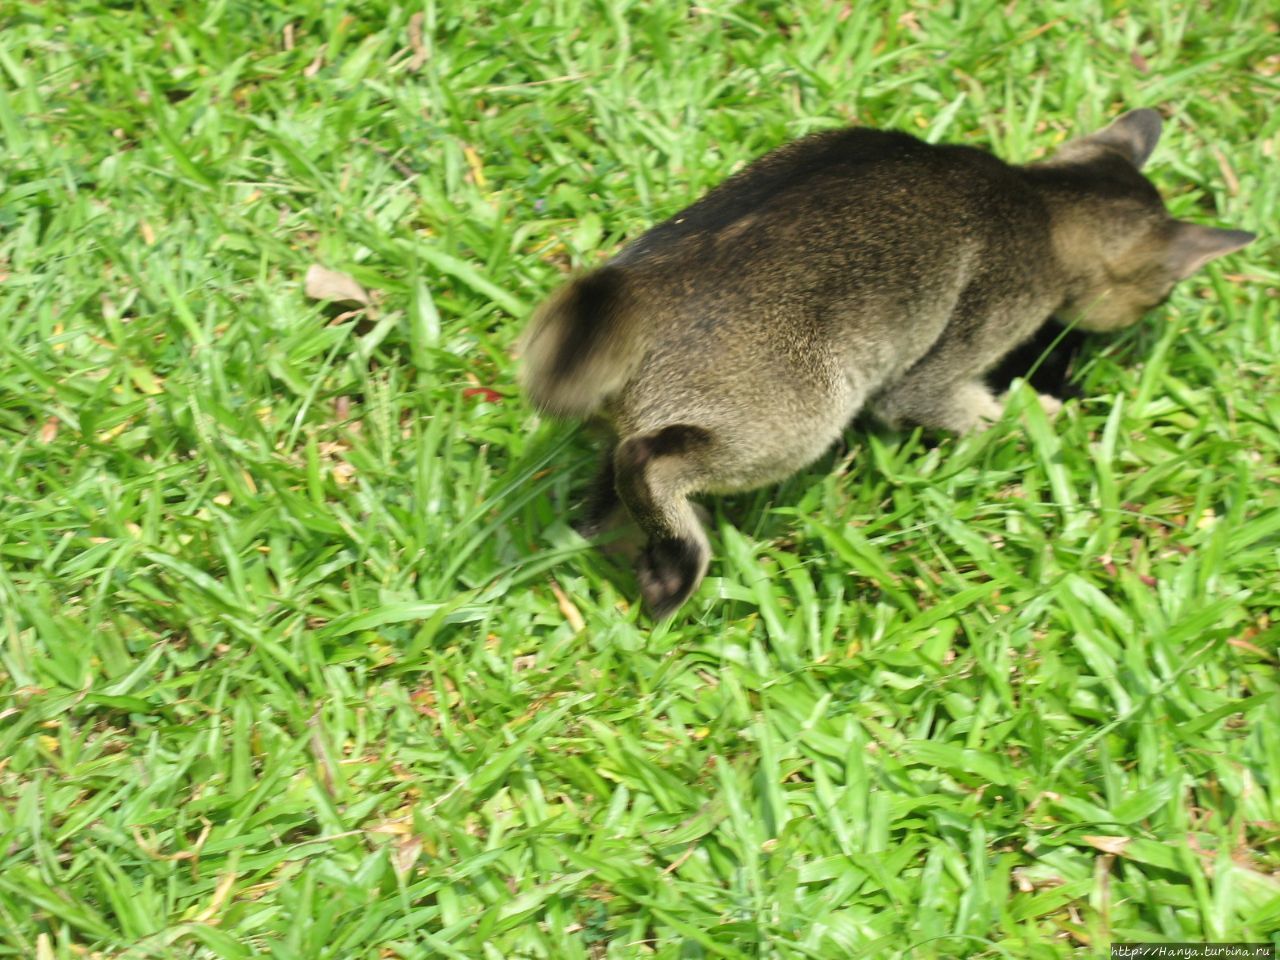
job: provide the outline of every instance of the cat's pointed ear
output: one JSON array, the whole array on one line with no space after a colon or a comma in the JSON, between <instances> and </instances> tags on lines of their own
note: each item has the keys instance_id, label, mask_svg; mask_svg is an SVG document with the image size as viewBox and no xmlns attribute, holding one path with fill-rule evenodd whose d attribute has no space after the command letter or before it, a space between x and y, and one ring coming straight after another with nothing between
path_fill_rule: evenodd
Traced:
<instances>
[{"instance_id":1,"label":"cat's pointed ear","mask_svg":"<svg viewBox=\"0 0 1280 960\"><path fill-rule=\"evenodd\" d=\"M1209 261L1242 248L1256 238L1256 234L1246 231L1216 228L1177 220L1174 231L1165 252L1165 265L1178 280L1188 277Z\"/></svg>"},{"instance_id":2,"label":"cat's pointed ear","mask_svg":"<svg viewBox=\"0 0 1280 960\"><path fill-rule=\"evenodd\" d=\"M1153 109L1145 108L1130 111L1122 115L1105 128L1085 138L1085 142L1102 145L1118 150L1138 168L1142 167L1153 152L1161 134L1162 120L1159 113Z\"/></svg>"}]
</instances>

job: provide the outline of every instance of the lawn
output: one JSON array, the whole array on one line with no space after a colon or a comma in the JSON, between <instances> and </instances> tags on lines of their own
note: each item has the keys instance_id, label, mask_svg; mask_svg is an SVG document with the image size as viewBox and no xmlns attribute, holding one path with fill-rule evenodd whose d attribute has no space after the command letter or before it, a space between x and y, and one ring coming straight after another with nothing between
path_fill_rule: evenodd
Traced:
<instances>
[{"instance_id":1,"label":"lawn","mask_svg":"<svg viewBox=\"0 0 1280 960\"><path fill-rule=\"evenodd\" d=\"M1280 938L1280 280L1273 232L1280 200L1280 32L1267 2L1029 3L546 3L7 0L0 15L0 958L248 958L1106 958L1112 941L1257 941ZM1031 159L1137 105L1161 108L1167 130L1147 170L1179 217L1259 232L1256 243L1202 271L1135 329L1088 341L1073 374L1081 396L1050 422L1022 389L996 429L961 439L854 424L840 449L777 488L707 501L715 559L703 588L669 624L648 623L630 569L573 533L574 505L595 470L589 432L538 418L515 389L512 345L531 307L571 270L597 263L760 153L806 132L858 121ZM347 286L336 303L313 296L317 275Z\"/></svg>"}]
</instances>

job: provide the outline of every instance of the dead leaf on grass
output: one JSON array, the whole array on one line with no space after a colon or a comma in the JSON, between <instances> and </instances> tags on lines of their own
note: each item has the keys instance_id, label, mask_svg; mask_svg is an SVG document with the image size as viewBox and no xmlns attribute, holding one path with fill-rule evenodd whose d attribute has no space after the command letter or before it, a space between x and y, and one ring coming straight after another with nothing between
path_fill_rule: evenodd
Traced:
<instances>
[{"instance_id":1,"label":"dead leaf on grass","mask_svg":"<svg viewBox=\"0 0 1280 960\"><path fill-rule=\"evenodd\" d=\"M1096 849L1108 854L1117 855L1123 855L1126 848L1131 841L1130 837L1097 835L1085 835L1082 839Z\"/></svg>"},{"instance_id":2,"label":"dead leaf on grass","mask_svg":"<svg viewBox=\"0 0 1280 960\"><path fill-rule=\"evenodd\" d=\"M585 622L580 612L555 580L553 578L550 582L551 589L562 614L569 623L575 634L585 628Z\"/></svg>"},{"instance_id":3,"label":"dead leaf on grass","mask_svg":"<svg viewBox=\"0 0 1280 960\"><path fill-rule=\"evenodd\" d=\"M314 264L308 268L304 286L306 295L312 299L364 306L370 306L372 301L369 295L360 284L347 274Z\"/></svg>"},{"instance_id":4,"label":"dead leaf on grass","mask_svg":"<svg viewBox=\"0 0 1280 960\"><path fill-rule=\"evenodd\" d=\"M413 56L407 65L410 72L418 72L425 64L428 58L426 47L423 38L423 27L425 16L421 11L411 16L408 23L408 37L410 46L413 51Z\"/></svg>"},{"instance_id":5,"label":"dead leaf on grass","mask_svg":"<svg viewBox=\"0 0 1280 960\"><path fill-rule=\"evenodd\" d=\"M312 61L303 71L303 76L309 79L314 77L323 67L325 62L326 44L321 44L317 51L315 58Z\"/></svg>"},{"instance_id":6,"label":"dead leaf on grass","mask_svg":"<svg viewBox=\"0 0 1280 960\"><path fill-rule=\"evenodd\" d=\"M423 849L423 839L416 835L411 835L397 844L392 859L394 869L398 877L403 880L416 863Z\"/></svg>"}]
</instances>

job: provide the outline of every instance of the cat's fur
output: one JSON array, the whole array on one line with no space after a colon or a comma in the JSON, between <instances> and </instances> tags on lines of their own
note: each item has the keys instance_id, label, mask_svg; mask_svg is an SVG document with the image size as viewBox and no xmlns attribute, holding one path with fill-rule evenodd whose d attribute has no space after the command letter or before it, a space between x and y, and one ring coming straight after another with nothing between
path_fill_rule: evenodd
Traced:
<instances>
[{"instance_id":1,"label":"cat's fur","mask_svg":"<svg viewBox=\"0 0 1280 960\"><path fill-rule=\"evenodd\" d=\"M863 406L890 423L909 422L961 432L999 419L1003 404L984 383L983 376L1052 316L1087 330L1113 330L1132 324L1203 263L1250 243L1253 234L1183 223L1169 217L1157 192L1139 171L1156 144L1162 123L1154 110L1135 110L1041 162L1015 167L973 147L930 145L903 133L854 128L812 135L770 153L632 243L608 264L561 287L536 313L522 340L523 384L537 408L559 416L600 415L617 435L594 494L592 512L601 519L619 500L649 539L636 567L641 589L654 617L670 615L697 588L709 561L708 541L688 498L692 493L742 491L780 480L821 456Z\"/></svg>"}]
</instances>

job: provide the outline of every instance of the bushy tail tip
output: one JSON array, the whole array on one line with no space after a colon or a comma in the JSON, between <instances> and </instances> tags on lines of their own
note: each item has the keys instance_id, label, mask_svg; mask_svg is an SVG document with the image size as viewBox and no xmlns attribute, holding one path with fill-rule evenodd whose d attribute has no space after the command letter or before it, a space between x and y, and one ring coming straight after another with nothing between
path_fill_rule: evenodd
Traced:
<instances>
[{"instance_id":1,"label":"bushy tail tip","mask_svg":"<svg viewBox=\"0 0 1280 960\"><path fill-rule=\"evenodd\" d=\"M560 288L537 310L522 337L519 350L524 360L519 381L537 409L556 416L581 417L596 412L607 396L625 384L637 361L626 315L626 291L622 271L615 267L607 266L576 279Z\"/></svg>"}]
</instances>

